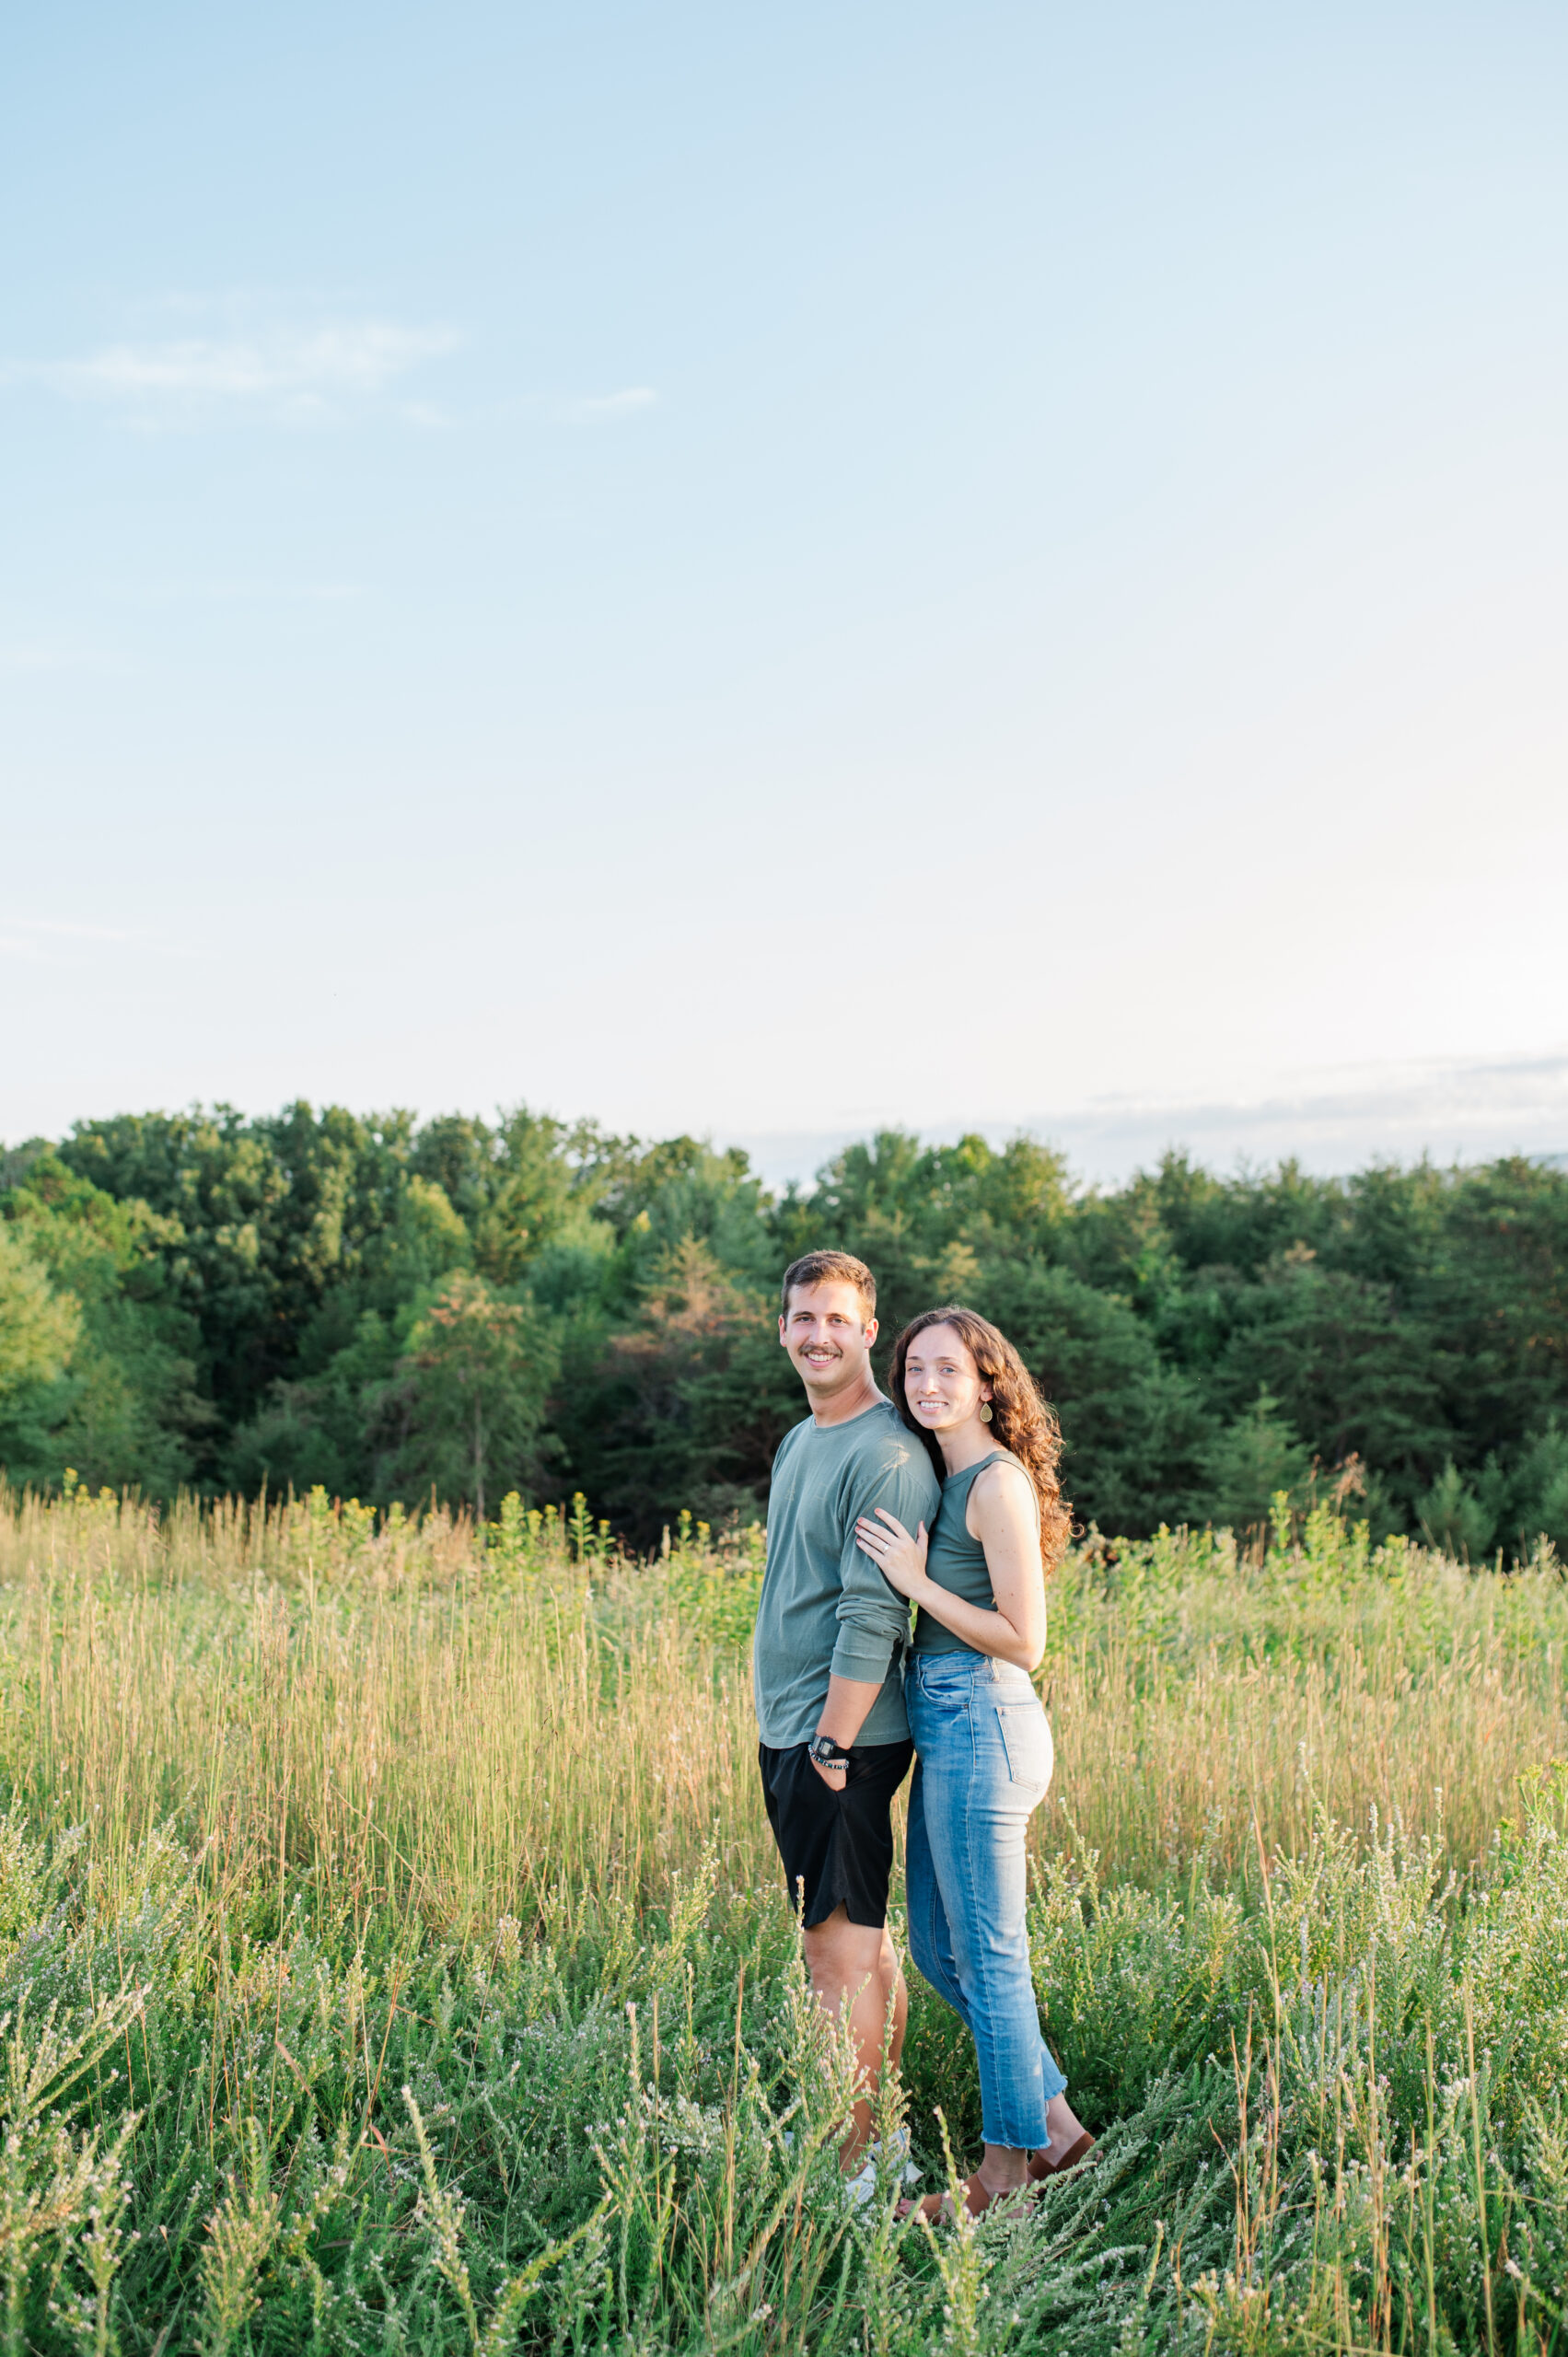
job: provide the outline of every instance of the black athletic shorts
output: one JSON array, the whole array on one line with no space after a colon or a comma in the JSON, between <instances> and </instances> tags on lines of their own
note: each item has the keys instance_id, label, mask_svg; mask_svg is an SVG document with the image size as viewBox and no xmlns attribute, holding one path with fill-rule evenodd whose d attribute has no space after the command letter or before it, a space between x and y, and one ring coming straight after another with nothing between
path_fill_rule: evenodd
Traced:
<instances>
[{"instance_id":1,"label":"black athletic shorts","mask_svg":"<svg viewBox=\"0 0 1568 2357\"><path fill-rule=\"evenodd\" d=\"M892 1744L851 1747L843 1793L832 1792L814 1769L805 1744L776 1750L760 1743L759 1756L767 1812L783 1861L791 1902L797 1904L804 1887L804 1926L814 1928L842 1904L851 1922L874 1928L885 1925L893 1854L890 1805L913 1759L913 1745L908 1738Z\"/></svg>"}]
</instances>

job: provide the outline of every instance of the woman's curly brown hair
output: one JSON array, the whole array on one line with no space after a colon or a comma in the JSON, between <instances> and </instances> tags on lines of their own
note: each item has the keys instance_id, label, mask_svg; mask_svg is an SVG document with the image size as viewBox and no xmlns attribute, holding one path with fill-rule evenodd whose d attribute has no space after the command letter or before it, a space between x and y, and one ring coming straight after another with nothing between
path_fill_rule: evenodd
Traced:
<instances>
[{"instance_id":1,"label":"woman's curly brown hair","mask_svg":"<svg viewBox=\"0 0 1568 2357\"><path fill-rule=\"evenodd\" d=\"M1063 1444L1056 1414L1045 1401L1017 1351L990 1320L959 1305L947 1305L921 1313L901 1330L895 1344L889 1385L899 1415L909 1429L920 1433L936 1459L935 1439L920 1426L909 1406L904 1387L908 1350L917 1335L936 1324L950 1326L960 1338L992 1392L992 1431L997 1446L1012 1455L1028 1473L1038 1500L1042 1562L1047 1578L1064 1555L1071 1536L1072 1514L1062 1495L1057 1469Z\"/></svg>"}]
</instances>

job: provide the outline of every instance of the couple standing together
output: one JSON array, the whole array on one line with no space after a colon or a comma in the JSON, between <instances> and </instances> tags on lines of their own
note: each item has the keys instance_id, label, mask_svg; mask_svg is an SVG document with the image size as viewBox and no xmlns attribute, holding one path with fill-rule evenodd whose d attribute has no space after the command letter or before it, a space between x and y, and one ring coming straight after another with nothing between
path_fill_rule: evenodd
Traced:
<instances>
[{"instance_id":1,"label":"couple standing together","mask_svg":"<svg viewBox=\"0 0 1568 2357\"><path fill-rule=\"evenodd\" d=\"M1029 1678L1045 1648L1045 1576L1064 1550L1070 1524L1055 1472L1061 1436L1017 1353L988 1320L955 1306L924 1312L899 1335L886 1399L871 1373L877 1290L869 1269L848 1254L823 1250L795 1260L784 1278L779 1336L804 1384L811 1415L785 1436L772 1469L766 1565L754 1637L754 1676L764 1798L792 1896L800 1907L807 1968L818 2000L833 2017L847 2012L865 2089L842 2155L855 2185L872 2186L870 2088L901 2052L908 1997L885 1921L893 1853L890 1803L914 1759L905 1849L910 1949L919 1971L964 2020L977 2045L985 2153L966 2193L970 2211L1085 2160L1093 2143L1067 2102L1065 2079L1041 2037L1026 1930L1026 1827L1052 1774L1051 1730ZM944 2197L922 2205L935 2219Z\"/></svg>"}]
</instances>

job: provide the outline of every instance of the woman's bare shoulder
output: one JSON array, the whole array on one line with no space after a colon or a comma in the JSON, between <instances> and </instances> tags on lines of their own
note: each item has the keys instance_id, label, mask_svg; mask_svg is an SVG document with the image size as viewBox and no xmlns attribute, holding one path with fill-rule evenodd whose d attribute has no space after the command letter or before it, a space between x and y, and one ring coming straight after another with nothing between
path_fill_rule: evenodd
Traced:
<instances>
[{"instance_id":1,"label":"woman's bare shoulder","mask_svg":"<svg viewBox=\"0 0 1568 2357\"><path fill-rule=\"evenodd\" d=\"M1032 1520L1036 1512L1033 1484L1025 1468L1011 1457L999 1457L981 1470L971 1486L966 1516L973 1537L982 1538L985 1525L997 1526L1025 1514Z\"/></svg>"}]
</instances>

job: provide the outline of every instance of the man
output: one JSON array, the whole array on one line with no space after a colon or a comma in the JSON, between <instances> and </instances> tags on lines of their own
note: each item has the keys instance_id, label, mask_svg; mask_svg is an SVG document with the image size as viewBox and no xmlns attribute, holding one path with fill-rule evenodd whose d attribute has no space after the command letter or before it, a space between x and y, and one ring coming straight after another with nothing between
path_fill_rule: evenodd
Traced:
<instances>
[{"instance_id":1,"label":"man","mask_svg":"<svg viewBox=\"0 0 1568 2357\"><path fill-rule=\"evenodd\" d=\"M784 1277L779 1337L801 1377L812 1413L784 1438L772 1469L766 1566L754 1637L754 1680L764 1797L792 1895L801 1906L807 1964L818 2001L836 2018L846 2009L867 2096L858 2101L842 2158L849 2167L870 2139L873 2091L884 2061L884 2031L892 2004L892 2063L901 2053L908 1998L885 1922L893 1851L889 1805L913 1758L902 1698L902 1655L909 1632L908 1607L854 1540L856 1518L885 1505L910 1531L933 1521L941 1490L922 1440L906 1429L875 1383L869 1358L877 1332L875 1281L863 1262L845 1253L821 1250L795 1260Z\"/></svg>"}]
</instances>

